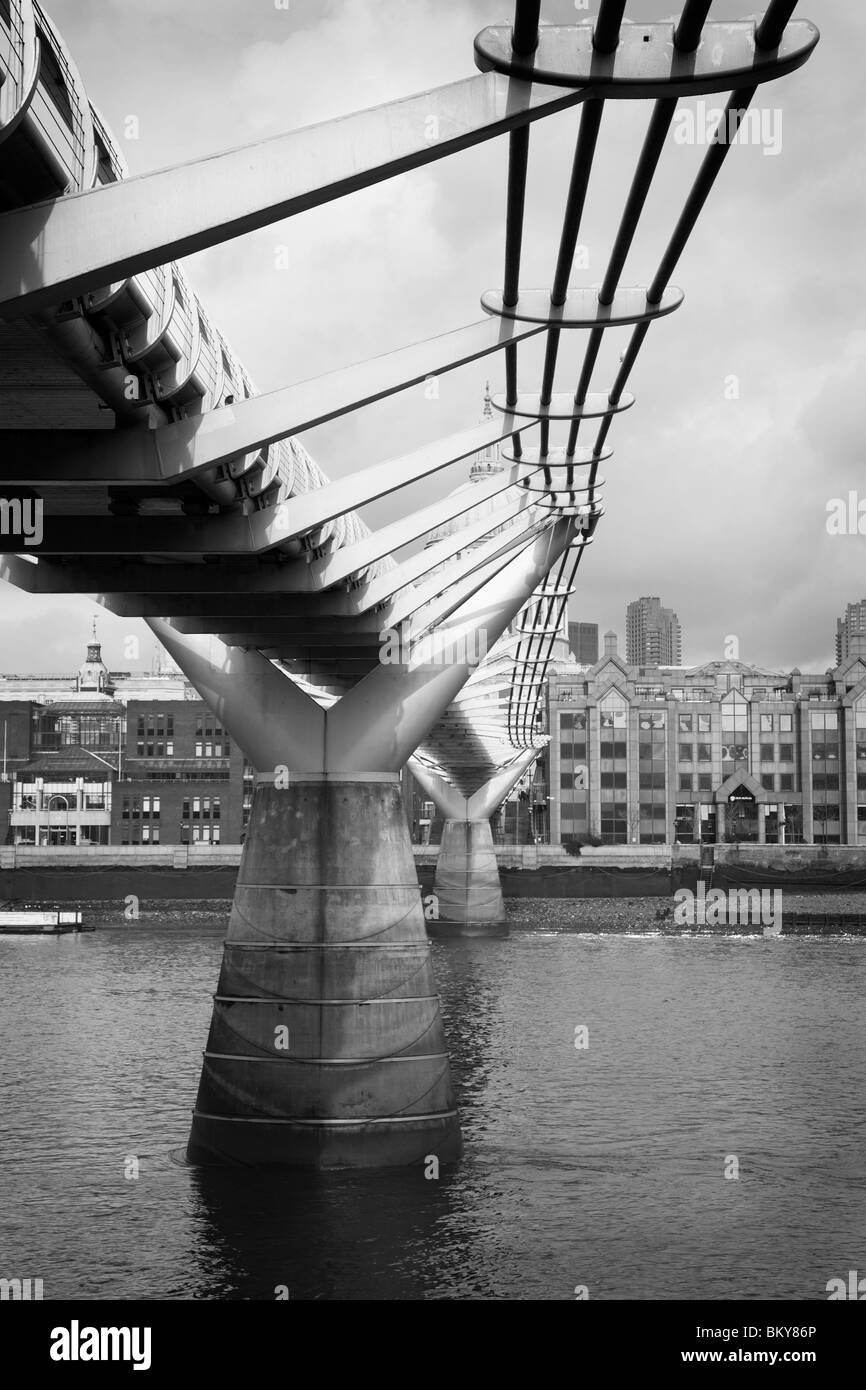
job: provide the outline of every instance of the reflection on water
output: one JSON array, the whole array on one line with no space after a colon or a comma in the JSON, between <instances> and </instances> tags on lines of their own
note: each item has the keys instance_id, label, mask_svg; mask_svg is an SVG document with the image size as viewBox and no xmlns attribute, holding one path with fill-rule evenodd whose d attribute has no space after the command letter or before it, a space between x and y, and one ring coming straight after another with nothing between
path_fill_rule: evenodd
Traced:
<instances>
[{"instance_id":1,"label":"reflection on water","mask_svg":"<svg viewBox=\"0 0 866 1390\"><path fill-rule=\"evenodd\" d=\"M863 1089L866 1043L862 1024L866 941L592 935L571 929L568 901L511 903L512 935L507 941L437 942L434 952L467 1148L462 1163L427 1181L422 1168L369 1173L265 1173L188 1168L182 1160L217 976L226 912L182 909L127 923L107 918L96 933L78 938L0 939L3 985L0 1276L43 1277L46 1297L273 1299L279 1285L294 1299L571 1298L582 1283L594 1298L822 1298L828 1279L862 1265L866 1200ZM725 1180L726 1159L737 1156L740 1179ZM575 1027L588 1028L589 1047L575 1049Z\"/></svg>"}]
</instances>

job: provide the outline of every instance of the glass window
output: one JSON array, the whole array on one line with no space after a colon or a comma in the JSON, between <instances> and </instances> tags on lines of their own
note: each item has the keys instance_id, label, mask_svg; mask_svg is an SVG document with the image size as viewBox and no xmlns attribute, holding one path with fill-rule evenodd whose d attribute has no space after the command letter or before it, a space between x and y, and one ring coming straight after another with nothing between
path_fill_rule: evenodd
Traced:
<instances>
[{"instance_id":1,"label":"glass window","mask_svg":"<svg viewBox=\"0 0 866 1390\"><path fill-rule=\"evenodd\" d=\"M691 733L693 730L693 717L691 713L686 714L680 714L678 717L679 730L682 732L686 732Z\"/></svg>"},{"instance_id":2,"label":"glass window","mask_svg":"<svg viewBox=\"0 0 866 1390\"><path fill-rule=\"evenodd\" d=\"M712 778L711 774L703 773L698 774L698 787L699 791L712 791Z\"/></svg>"},{"instance_id":3,"label":"glass window","mask_svg":"<svg viewBox=\"0 0 866 1390\"><path fill-rule=\"evenodd\" d=\"M772 791L775 790L774 779L774 774L765 774L761 776L761 784L764 789Z\"/></svg>"},{"instance_id":4,"label":"glass window","mask_svg":"<svg viewBox=\"0 0 866 1390\"><path fill-rule=\"evenodd\" d=\"M764 714L763 712L760 716L760 730L762 733L767 732L773 732L774 726L774 716L771 714Z\"/></svg>"},{"instance_id":5,"label":"glass window","mask_svg":"<svg viewBox=\"0 0 866 1390\"><path fill-rule=\"evenodd\" d=\"M779 714L779 731L789 733L793 731L793 716L790 714Z\"/></svg>"},{"instance_id":6,"label":"glass window","mask_svg":"<svg viewBox=\"0 0 866 1390\"><path fill-rule=\"evenodd\" d=\"M692 791L693 785L693 776L689 773L679 773L679 789L682 791Z\"/></svg>"},{"instance_id":7,"label":"glass window","mask_svg":"<svg viewBox=\"0 0 866 1390\"><path fill-rule=\"evenodd\" d=\"M698 762L711 762L711 745L708 743L699 743L697 746L697 756Z\"/></svg>"},{"instance_id":8,"label":"glass window","mask_svg":"<svg viewBox=\"0 0 866 1390\"><path fill-rule=\"evenodd\" d=\"M761 761L770 762L774 761L774 745L771 743L762 743L760 745L760 757Z\"/></svg>"},{"instance_id":9,"label":"glass window","mask_svg":"<svg viewBox=\"0 0 866 1390\"><path fill-rule=\"evenodd\" d=\"M784 762L794 762L794 746L790 743L781 743L779 746L779 761Z\"/></svg>"},{"instance_id":10,"label":"glass window","mask_svg":"<svg viewBox=\"0 0 866 1390\"><path fill-rule=\"evenodd\" d=\"M697 716L697 726L699 732L710 732L712 727L711 722L711 715L700 713Z\"/></svg>"},{"instance_id":11,"label":"glass window","mask_svg":"<svg viewBox=\"0 0 866 1390\"><path fill-rule=\"evenodd\" d=\"M693 746L688 743L679 743L679 761L684 762L693 762Z\"/></svg>"}]
</instances>

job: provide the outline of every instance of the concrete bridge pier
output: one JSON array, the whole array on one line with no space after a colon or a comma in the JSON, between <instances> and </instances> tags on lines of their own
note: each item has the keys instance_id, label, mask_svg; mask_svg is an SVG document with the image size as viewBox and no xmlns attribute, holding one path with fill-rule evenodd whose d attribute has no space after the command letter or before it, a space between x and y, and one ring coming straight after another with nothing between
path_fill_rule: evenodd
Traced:
<instances>
[{"instance_id":1,"label":"concrete bridge pier","mask_svg":"<svg viewBox=\"0 0 866 1390\"><path fill-rule=\"evenodd\" d=\"M450 820L445 821L433 887L438 903L438 919L427 921L427 929L431 936L458 937L480 936L505 937L508 929L490 820Z\"/></svg>"},{"instance_id":2,"label":"concrete bridge pier","mask_svg":"<svg viewBox=\"0 0 866 1390\"><path fill-rule=\"evenodd\" d=\"M535 759L539 750L531 749L525 751L467 798L416 758L410 759L410 769L445 818L432 891L437 899L438 917L427 921L427 932L434 937L504 937L509 933L490 818Z\"/></svg>"},{"instance_id":3,"label":"concrete bridge pier","mask_svg":"<svg viewBox=\"0 0 866 1390\"><path fill-rule=\"evenodd\" d=\"M229 924L188 1149L193 1163L328 1167L420 1164L431 1154L444 1163L460 1156L461 1139L419 888L396 774L376 780L294 780L283 788L270 779L257 786Z\"/></svg>"}]
</instances>

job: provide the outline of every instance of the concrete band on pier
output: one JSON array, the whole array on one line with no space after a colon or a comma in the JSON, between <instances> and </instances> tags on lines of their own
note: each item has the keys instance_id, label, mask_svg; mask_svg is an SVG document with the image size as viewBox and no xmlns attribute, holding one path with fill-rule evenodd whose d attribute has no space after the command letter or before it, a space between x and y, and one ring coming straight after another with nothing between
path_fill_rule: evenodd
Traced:
<instances>
[{"instance_id":1,"label":"concrete band on pier","mask_svg":"<svg viewBox=\"0 0 866 1390\"><path fill-rule=\"evenodd\" d=\"M293 780L288 788L258 785L236 888L188 1150L189 1159L197 1163L338 1166L398 1165L424 1161L430 1154L445 1162L459 1156L461 1141L422 905L399 787L379 782Z\"/></svg>"}]
</instances>

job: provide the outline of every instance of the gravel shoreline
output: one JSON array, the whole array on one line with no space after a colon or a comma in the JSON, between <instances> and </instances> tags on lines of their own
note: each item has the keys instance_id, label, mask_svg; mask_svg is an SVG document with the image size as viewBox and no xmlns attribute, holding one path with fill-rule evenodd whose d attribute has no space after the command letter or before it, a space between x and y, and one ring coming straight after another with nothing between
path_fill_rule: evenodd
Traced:
<instances>
[{"instance_id":1,"label":"gravel shoreline","mask_svg":"<svg viewBox=\"0 0 866 1390\"><path fill-rule=\"evenodd\" d=\"M583 897L572 899L506 899L506 911L509 923L513 928L541 925L537 918L543 914L547 926L602 933L638 931L659 931L668 934L693 933L697 928L677 925L673 919L674 899L666 897ZM785 915L797 912L809 912L843 917L860 914L866 919L866 893L796 894L784 891L774 905L780 910L783 935L785 931ZM761 933L760 924L697 927L705 934ZM840 922L840 930L820 934L866 934L866 927L847 932Z\"/></svg>"}]
</instances>

